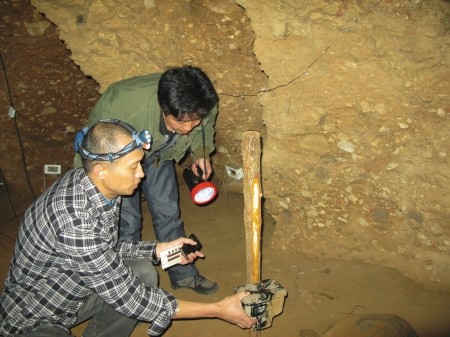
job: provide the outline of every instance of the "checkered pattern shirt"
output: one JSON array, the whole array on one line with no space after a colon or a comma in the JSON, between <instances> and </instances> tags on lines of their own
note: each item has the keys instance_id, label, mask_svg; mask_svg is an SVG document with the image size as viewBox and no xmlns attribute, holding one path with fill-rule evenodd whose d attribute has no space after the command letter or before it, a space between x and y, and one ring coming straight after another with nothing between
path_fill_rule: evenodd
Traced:
<instances>
[{"instance_id":1,"label":"checkered pattern shirt","mask_svg":"<svg viewBox=\"0 0 450 337\"><path fill-rule=\"evenodd\" d=\"M157 287L147 287L134 276L128 266L124 265L122 258L151 258L156 243L146 241L117 243L118 231L118 220L120 197L112 207L106 200L82 169L75 169L64 175L35 201L26 212L20 228L10 269L4 284L4 292L0 299L0 335L5 337L29 332L40 326L52 325L67 328L76 322L77 312L88 297L96 293L119 312L137 320L152 322L148 334L153 335L160 335L169 324L178 307L178 302L171 294Z\"/></svg>"}]
</instances>

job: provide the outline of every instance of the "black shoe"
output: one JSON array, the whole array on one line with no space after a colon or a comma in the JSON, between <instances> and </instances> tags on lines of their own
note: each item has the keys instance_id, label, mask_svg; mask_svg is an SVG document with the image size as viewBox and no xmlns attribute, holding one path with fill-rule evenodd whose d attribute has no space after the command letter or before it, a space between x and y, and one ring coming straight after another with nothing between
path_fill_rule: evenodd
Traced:
<instances>
[{"instance_id":1,"label":"black shoe","mask_svg":"<svg viewBox=\"0 0 450 337\"><path fill-rule=\"evenodd\" d=\"M171 282L171 287L174 289L189 288L200 294L210 294L215 293L218 289L218 284L214 282L207 279L199 274L176 282Z\"/></svg>"}]
</instances>

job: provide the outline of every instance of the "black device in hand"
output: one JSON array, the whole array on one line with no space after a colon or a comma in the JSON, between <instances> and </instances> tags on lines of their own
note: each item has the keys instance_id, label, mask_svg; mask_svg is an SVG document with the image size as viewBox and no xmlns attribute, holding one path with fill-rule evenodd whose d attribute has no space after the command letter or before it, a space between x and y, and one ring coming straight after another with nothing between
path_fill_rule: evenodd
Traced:
<instances>
[{"instance_id":1,"label":"black device in hand","mask_svg":"<svg viewBox=\"0 0 450 337\"><path fill-rule=\"evenodd\" d=\"M202 246L195 234L192 234L187 238L191 239L197 243L195 245L187 244L186 243L182 245L182 251L185 256L186 256L191 253L193 253L200 250L202 247Z\"/></svg>"}]
</instances>

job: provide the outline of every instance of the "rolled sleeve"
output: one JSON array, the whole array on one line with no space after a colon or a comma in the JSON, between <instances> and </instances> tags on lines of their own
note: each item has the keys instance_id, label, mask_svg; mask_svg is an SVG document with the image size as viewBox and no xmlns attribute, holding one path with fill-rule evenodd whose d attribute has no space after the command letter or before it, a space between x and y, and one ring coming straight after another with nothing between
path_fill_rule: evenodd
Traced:
<instances>
[{"instance_id":1,"label":"rolled sleeve","mask_svg":"<svg viewBox=\"0 0 450 337\"><path fill-rule=\"evenodd\" d=\"M100 296L116 310L126 316L142 321L153 322L151 330L161 333L167 328L178 307L178 303L172 294L158 287L149 287L140 282L127 266L123 262L117 253L112 250L110 244L111 240L104 240L105 227L100 227L103 235L85 228L72 227L60 233L60 243L62 250L66 252L71 262L71 268L81 279L83 283L87 287ZM146 250L150 255L154 244L149 242Z\"/></svg>"},{"instance_id":2,"label":"rolled sleeve","mask_svg":"<svg viewBox=\"0 0 450 337\"><path fill-rule=\"evenodd\" d=\"M161 288L161 291L165 293L164 307L167 308L161 312L159 316L154 320L147 332L151 336L158 336L162 334L167 328L169 326L172 319L178 309L178 303L174 297L169 293Z\"/></svg>"}]
</instances>

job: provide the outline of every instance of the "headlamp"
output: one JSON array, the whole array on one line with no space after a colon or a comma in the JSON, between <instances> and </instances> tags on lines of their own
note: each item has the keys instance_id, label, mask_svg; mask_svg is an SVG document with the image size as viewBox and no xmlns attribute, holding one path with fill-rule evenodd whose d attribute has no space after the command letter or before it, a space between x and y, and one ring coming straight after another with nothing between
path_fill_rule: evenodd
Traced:
<instances>
[{"instance_id":1,"label":"headlamp","mask_svg":"<svg viewBox=\"0 0 450 337\"><path fill-rule=\"evenodd\" d=\"M90 161L108 161L112 162L117 159L122 157L138 148L150 149L152 136L151 135L148 130L145 130L138 132L128 124L116 119L103 119L88 127L83 127L80 131L76 133L74 143L74 150L81 155L81 157ZM85 137L92 127L101 122L104 123L112 123L120 125L130 131L132 137L132 141L120 150L118 152L110 153L92 153L85 149L84 142Z\"/></svg>"}]
</instances>

